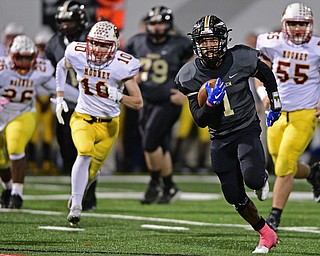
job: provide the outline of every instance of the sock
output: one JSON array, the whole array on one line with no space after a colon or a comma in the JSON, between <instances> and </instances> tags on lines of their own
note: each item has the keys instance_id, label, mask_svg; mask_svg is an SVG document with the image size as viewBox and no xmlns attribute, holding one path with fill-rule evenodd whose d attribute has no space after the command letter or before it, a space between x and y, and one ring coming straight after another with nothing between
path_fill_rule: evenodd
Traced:
<instances>
[{"instance_id":1,"label":"sock","mask_svg":"<svg viewBox=\"0 0 320 256\"><path fill-rule=\"evenodd\" d=\"M159 184L160 182L160 171L154 171L156 172L151 172L151 179L150 183L153 184Z\"/></svg>"},{"instance_id":2,"label":"sock","mask_svg":"<svg viewBox=\"0 0 320 256\"><path fill-rule=\"evenodd\" d=\"M274 215L275 216L280 219L281 215L283 210L278 208L275 208L273 207L270 214Z\"/></svg>"},{"instance_id":3,"label":"sock","mask_svg":"<svg viewBox=\"0 0 320 256\"><path fill-rule=\"evenodd\" d=\"M76 206L82 206L82 201L85 190L88 182L89 172L89 166L91 162L92 157L90 156L77 156L76 160L74 163L71 174L71 179L72 199L72 203L71 207Z\"/></svg>"},{"instance_id":4,"label":"sock","mask_svg":"<svg viewBox=\"0 0 320 256\"><path fill-rule=\"evenodd\" d=\"M13 183L12 186L12 190L11 195L20 195L22 198L24 184L18 183Z\"/></svg>"},{"instance_id":5,"label":"sock","mask_svg":"<svg viewBox=\"0 0 320 256\"><path fill-rule=\"evenodd\" d=\"M258 223L252 226L254 230L258 231L262 229L265 225L265 220L261 217Z\"/></svg>"},{"instance_id":6,"label":"sock","mask_svg":"<svg viewBox=\"0 0 320 256\"><path fill-rule=\"evenodd\" d=\"M172 180L172 175L168 175L170 176L162 177L164 185L164 187L169 188L171 188L173 185L174 184Z\"/></svg>"}]
</instances>

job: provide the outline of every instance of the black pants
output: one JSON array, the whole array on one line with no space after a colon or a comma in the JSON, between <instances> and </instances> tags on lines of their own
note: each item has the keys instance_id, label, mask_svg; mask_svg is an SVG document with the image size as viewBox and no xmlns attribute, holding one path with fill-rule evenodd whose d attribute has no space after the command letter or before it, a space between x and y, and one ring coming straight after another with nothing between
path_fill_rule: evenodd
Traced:
<instances>
[{"instance_id":1,"label":"black pants","mask_svg":"<svg viewBox=\"0 0 320 256\"><path fill-rule=\"evenodd\" d=\"M67 112L63 112L62 115L65 123L66 124L62 125L57 122L56 131L57 141L59 145L60 149L60 153L63 160L63 173L66 174L71 174L72 167L76 159L77 155L77 151L74 145L71 134L71 129L69 124L71 116L74 111L75 110L69 107L69 111Z\"/></svg>"},{"instance_id":2,"label":"black pants","mask_svg":"<svg viewBox=\"0 0 320 256\"><path fill-rule=\"evenodd\" d=\"M142 145L144 150L148 152L152 152L156 150L160 145L165 152L170 149L170 145L171 135L172 129L175 123L178 119L181 112L182 107L173 104L169 102L162 103L158 104L145 103L141 112L140 110L139 127L140 132L142 139Z\"/></svg>"},{"instance_id":3,"label":"black pants","mask_svg":"<svg viewBox=\"0 0 320 256\"><path fill-rule=\"evenodd\" d=\"M260 138L261 129L259 122L255 121L249 126L222 138L215 138L212 140L211 153L211 159L213 171L216 173L220 180L222 189L224 196L228 203L235 205L243 202L246 196L245 185L251 189L259 189L263 187L265 179L265 159L263 147Z\"/></svg>"}]
</instances>

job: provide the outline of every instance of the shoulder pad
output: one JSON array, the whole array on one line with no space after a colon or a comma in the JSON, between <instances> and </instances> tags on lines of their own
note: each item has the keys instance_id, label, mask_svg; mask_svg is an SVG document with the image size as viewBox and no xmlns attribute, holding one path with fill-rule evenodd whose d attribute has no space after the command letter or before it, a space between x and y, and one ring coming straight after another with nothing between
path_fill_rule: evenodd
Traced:
<instances>
[{"instance_id":1,"label":"shoulder pad","mask_svg":"<svg viewBox=\"0 0 320 256\"><path fill-rule=\"evenodd\" d=\"M271 32L267 33L261 34L257 37L256 49L260 50L264 48L272 48L277 47L278 44L282 44L281 43L282 40L279 39L283 38L283 34L279 32Z\"/></svg>"},{"instance_id":2,"label":"shoulder pad","mask_svg":"<svg viewBox=\"0 0 320 256\"><path fill-rule=\"evenodd\" d=\"M179 90L181 92L186 95L198 92L201 85L198 84L195 80L196 70L194 61L189 61L191 62L186 63L179 71L175 79L175 83L176 83Z\"/></svg>"},{"instance_id":3,"label":"shoulder pad","mask_svg":"<svg viewBox=\"0 0 320 256\"><path fill-rule=\"evenodd\" d=\"M257 50L245 45L237 45L230 49L234 57L235 61L235 62L238 66L243 67L252 66L253 62L255 65L253 66L255 66L259 58L260 54L261 53Z\"/></svg>"}]
</instances>

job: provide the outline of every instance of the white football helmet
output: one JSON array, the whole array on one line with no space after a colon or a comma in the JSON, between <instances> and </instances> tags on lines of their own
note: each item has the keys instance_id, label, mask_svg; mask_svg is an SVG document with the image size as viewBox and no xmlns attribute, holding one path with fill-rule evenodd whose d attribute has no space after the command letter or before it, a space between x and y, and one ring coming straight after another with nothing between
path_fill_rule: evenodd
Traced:
<instances>
[{"instance_id":1,"label":"white football helmet","mask_svg":"<svg viewBox=\"0 0 320 256\"><path fill-rule=\"evenodd\" d=\"M283 24L282 30L285 35L286 39L289 40L295 44L299 45L307 42L311 39L313 32L313 14L311 9L305 5L301 3L295 3L288 5L283 13L281 21ZM299 22L307 24L306 29L291 29L288 23L291 22Z\"/></svg>"},{"instance_id":2,"label":"white football helmet","mask_svg":"<svg viewBox=\"0 0 320 256\"><path fill-rule=\"evenodd\" d=\"M24 27L18 23L12 22L8 24L7 25L4 30L2 34L2 39L7 49L9 50L10 47L15 36L24 34Z\"/></svg>"},{"instance_id":3,"label":"white football helmet","mask_svg":"<svg viewBox=\"0 0 320 256\"><path fill-rule=\"evenodd\" d=\"M47 44L51 38L53 34L50 29L43 29L38 32L33 39L38 51L39 52L38 57L45 58L45 48Z\"/></svg>"},{"instance_id":4,"label":"white football helmet","mask_svg":"<svg viewBox=\"0 0 320 256\"><path fill-rule=\"evenodd\" d=\"M10 55L13 66L13 68L19 72L21 74L26 74L31 69L32 69L36 61L37 53L37 49L33 41L28 37L24 35L20 35L15 37L9 51L9 55Z\"/></svg>"},{"instance_id":5,"label":"white football helmet","mask_svg":"<svg viewBox=\"0 0 320 256\"><path fill-rule=\"evenodd\" d=\"M113 59L116 51L119 46L119 33L117 27L112 23L108 21L100 21L95 24L91 29L87 37L86 42L87 43L86 48L86 52L88 61L95 65L101 65L107 63Z\"/></svg>"}]
</instances>

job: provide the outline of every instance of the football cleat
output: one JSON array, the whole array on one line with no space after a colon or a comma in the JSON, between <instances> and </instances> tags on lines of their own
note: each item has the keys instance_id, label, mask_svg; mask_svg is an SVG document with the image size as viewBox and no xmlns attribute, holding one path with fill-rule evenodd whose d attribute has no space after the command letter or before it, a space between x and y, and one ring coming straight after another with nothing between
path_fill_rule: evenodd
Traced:
<instances>
[{"instance_id":1,"label":"football cleat","mask_svg":"<svg viewBox=\"0 0 320 256\"><path fill-rule=\"evenodd\" d=\"M267 225L265 225L262 229L257 232L260 234L260 240L258 245L252 253L257 254L257 253L262 254L264 254L269 253L269 252L272 247L276 247L276 245L278 238L277 234Z\"/></svg>"},{"instance_id":2,"label":"football cleat","mask_svg":"<svg viewBox=\"0 0 320 256\"><path fill-rule=\"evenodd\" d=\"M81 206L73 206L70 210L69 215L68 213L67 219L70 225L72 226L76 225L80 222L81 216L81 210L82 210Z\"/></svg>"},{"instance_id":3,"label":"football cleat","mask_svg":"<svg viewBox=\"0 0 320 256\"><path fill-rule=\"evenodd\" d=\"M164 188L164 189L163 193L158 202L158 204L168 204L173 202L178 199L180 193L179 189L175 186L173 186L169 188Z\"/></svg>"},{"instance_id":4,"label":"football cleat","mask_svg":"<svg viewBox=\"0 0 320 256\"><path fill-rule=\"evenodd\" d=\"M263 201L267 199L268 198L269 190L268 173L266 170L266 180L264 185L261 189L257 190L254 190L255 194L256 194L258 199L261 201Z\"/></svg>"},{"instance_id":5,"label":"football cleat","mask_svg":"<svg viewBox=\"0 0 320 256\"><path fill-rule=\"evenodd\" d=\"M89 187L87 189L84 196L82 203L82 210L85 211L96 210L96 207L97 201L95 193L97 182L97 180L95 180L95 181L91 183Z\"/></svg>"},{"instance_id":6,"label":"football cleat","mask_svg":"<svg viewBox=\"0 0 320 256\"><path fill-rule=\"evenodd\" d=\"M307 178L308 184L309 182L312 186L312 189L314 197L314 199L316 202L320 202L320 162L317 162L310 167L311 171L309 177Z\"/></svg>"},{"instance_id":7,"label":"football cleat","mask_svg":"<svg viewBox=\"0 0 320 256\"><path fill-rule=\"evenodd\" d=\"M97 181L94 181L85 192L85 194L82 201L82 211L87 211L96 210L96 206L97 202L95 192ZM67 204L67 208L70 210L71 209L72 201L72 196L70 196Z\"/></svg>"},{"instance_id":8,"label":"football cleat","mask_svg":"<svg viewBox=\"0 0 320 256\"><path fill-rule=\"evenodd\" d=\"M11 191L13 190L10 189L4 189L2 192L0 199L0 208L8 208L11 195Z\"/></svg>"},{"instance_id":9,"label":"football cleat","mask_svg":"<svg viewBox=\"0 0 320 256\"><path fill-rule=\"evenodd\" d=\"M276 232L277 232L280 222L280 218L276 216L276 215L271 212L266 220L266 222L269 226L272 229Z\"/></svg>"},{"instance_id":10,"label":"football cleat","mask_svg":"<svg viewBox=\"0 0 320 256\"><path fill-rule=\"evenodd\" d=\"M13 194L15 195L11 195L10 198L8 206L8 208L13 209L21 209L23 202L23 200L21 196L17 194Z\"/></svg>"},{"instance_id":11,"label":"football cleat","mask_svg":"<svg viewBox=\"0 0 320 256\"><path fill-rule=\"evenodd\" d=\"M161 195L162 191L160 184L156 183L154 183L150 182L147 190L145 193L144 198L140 200L141 204L150 204L158 202L159 199Z\"/></svg>"}]
</instances>

